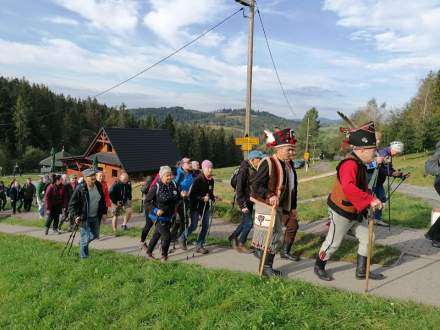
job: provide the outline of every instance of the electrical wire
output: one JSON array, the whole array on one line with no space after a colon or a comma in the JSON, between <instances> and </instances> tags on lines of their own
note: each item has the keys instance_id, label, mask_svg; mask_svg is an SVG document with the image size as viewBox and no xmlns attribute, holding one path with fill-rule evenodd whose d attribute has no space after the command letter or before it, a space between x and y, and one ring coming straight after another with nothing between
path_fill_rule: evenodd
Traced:
<instances>
[{"instance_id":1,"label":"electrical wire","mask_svg":"<svg viewBox=\"0 0 440 330\"><path fill-rule=\"evenodd\" d=\"M182 46L168 55L162 58L153 64L143 69L137 73L124 80L105 90L93 96L94 99L126 83L158 65L163 62L175 55L185 48L189 46L197 41L213 30L220 26L240 12L245 9L242 7L213 26Z\"/></svg>"},{"instance_id":2,"label":"electrical wire","mask_svg":"<svg viewBox=\"0 0 440 330\"><path fill-rule=\"evenodd\" d=\"M289 100L286 92L281 81L276 64L274 60L272 52L270 47L269 42L267 35L259 9L257 6L257 11L259 19L265 39L267 47L271 60L277 79L281 89L283 95L289 108L293 115L297 118L299 118L293 109L293 108Z\"/></svg>"}]
</instances>

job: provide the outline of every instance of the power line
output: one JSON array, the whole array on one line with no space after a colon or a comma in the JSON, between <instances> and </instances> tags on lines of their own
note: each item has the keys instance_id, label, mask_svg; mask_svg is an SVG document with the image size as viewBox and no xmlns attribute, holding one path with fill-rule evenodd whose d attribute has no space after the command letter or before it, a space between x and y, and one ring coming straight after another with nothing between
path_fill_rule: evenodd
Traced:
<instances>
[{"instance_id":1,"label":"power line","mask_svg":"<svg viewBox=\"0 0 440 330\"><path fill-rule=\"evenodd\" d=\"M264 26L260 12L260 11L257 6L257 11L262 29L265 39L267 47L271 60L277 79L284 97L289 108L292 113L295 117L299 118L296 114L289 100L286 92L281 81L272 53L269 43L268 39Z\"/></svg>"},{"instance_id":2,"label":"power line","mask_svg":"<svg viewBox=\"0 0 440 330\"><path fill-rule=\"evenodd\" d=\"M206 30L195 38L176 50L170 54L164 57L153 64L145 68L139 72L122 81L111 87L93 96L94 99L120 86L137 77L156 66L165 61L179 52L192 44L210 32L226 22L238 13L245 9L242 7L230 15L225 18L221 21L207 30Z\"/></svg>"}]
</instances>

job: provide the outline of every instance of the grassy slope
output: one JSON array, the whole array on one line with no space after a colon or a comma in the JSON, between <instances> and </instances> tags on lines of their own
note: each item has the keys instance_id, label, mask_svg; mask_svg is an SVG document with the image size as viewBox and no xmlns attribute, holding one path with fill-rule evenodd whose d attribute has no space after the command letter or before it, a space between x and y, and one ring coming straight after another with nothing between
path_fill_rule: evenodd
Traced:
<instances>
[{"instance_id":1,"label":"grassy slope","mask_svg":"<svg viewBox=\"0 0 440 330\"><path fill-rule=\"evenodd\" d=\"M411 175L409 179L407 179L406 183L414 185L421 186L432 187L433 185L434 177L430 176L424 176L424 165L426 160L430 158L432 154L424 153L419 153L417 154L412 154L396 157L393 160L393 165L395 169L401 169L405 172L411 172Z\"/></svg>"},{"instance_id":2,"label":"grassy slope","mask_svg":"<svg viewBox=\"0 0 440 330\"><path fill-rule=\"evenodd\" d=\"M0 328L39 329L67 328L72 329L131 329L142 328L165 329L332 329L407 329L436 328L440 322L440 313L436 308L357 294L326 288L297 281L286 281L281 279L261 280L255 275L209 270L196 266L170 263L144 262L134 257L107 252L93 251L93 257L83 262L75 257L58 258L62 245L26 237L11 236L0 234L0 268L0 282Z\"/></svg>"}]
</instances>

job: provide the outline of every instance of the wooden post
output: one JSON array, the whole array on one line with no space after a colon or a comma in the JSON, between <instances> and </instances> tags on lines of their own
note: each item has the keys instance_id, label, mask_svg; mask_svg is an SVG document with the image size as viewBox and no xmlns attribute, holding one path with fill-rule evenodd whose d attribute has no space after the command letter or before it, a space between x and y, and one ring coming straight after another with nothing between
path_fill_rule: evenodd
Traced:
<instances>
[{"instance_id":1,"label":"wooden post","mask_svg":"<svg viewBox=\"0 0 440 330\"><path fill-rule=\"evenodd\" d=\"M245 124L245 128L244 137L250 137L251 116L252 96L252 80L253 58L253 45L254 23L254 19L255 5L254 0L249 0L249 24L248 47L248 52L247 75L247 84L246 101ZM248 151L244 150L243 153L244 159L247 159L248 155Z\"/></svg>"},{"instance_id":2,"label":"wooden post","mask_svg":"<svg viewBox=\"0 0 440 330\"><path fill-rule=\"evenodd\" d=\"M368 248L367 259L366 272L365 293L368 293L369 279L371 262L373 246L373 237L374 221L371 217L368 221Z\"/></svg>"},{"instance_id":3,"label":"wooden post","mask_svg":"<svg viewBox=\"0 0 440 330\"><path fill-rule=\"evenodd\" d=\"M265 242L262 258L260 264L259 275L261 276L263 271L264 265L266 258L270 240L272 236L272 233L275 220L276 216L276 206L273 206L272 209L271 213L271 217Z\"/></svg>"}]
</instances>

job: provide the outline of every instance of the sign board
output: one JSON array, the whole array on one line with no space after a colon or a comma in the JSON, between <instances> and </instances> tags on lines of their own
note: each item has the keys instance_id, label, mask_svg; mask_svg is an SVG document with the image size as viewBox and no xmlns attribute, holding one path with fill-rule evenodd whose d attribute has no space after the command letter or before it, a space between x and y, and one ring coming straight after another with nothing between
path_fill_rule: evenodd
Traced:
<instances>
[{"instance_id":1,"label":"sign board","mask_svg":"<svg viewBox=\"0 0 440 330\"><path fill-rule=\"evenodd\" d=\"M241 150L244 151L251 151L253 146L254 145L248 144L242 144L241 146Z\"/></svg>"},{"instance_id":2,"label":"sign board","mask_svg":"<svg viewBox=\"0 0 440 330\"><path fill-rule=\"evenodd\" d=\"M307 161L310 159L310 153L308 152L304 152L304 160Z\"/></svg>"},{"instance_id":3,"label":"sign board","mask_svg":"<svg viewBox=\"0 0 440 330\"><path fill-rule=\"evenodd\" d=\"M254 145L258 145L259 143L259 138L257 137L245 137L241 138L236 138L235 140L235 144L238 145L243 145L247 144Z\"/></svg>"}]
</instances>

